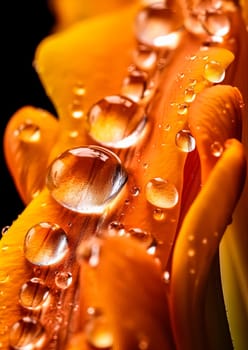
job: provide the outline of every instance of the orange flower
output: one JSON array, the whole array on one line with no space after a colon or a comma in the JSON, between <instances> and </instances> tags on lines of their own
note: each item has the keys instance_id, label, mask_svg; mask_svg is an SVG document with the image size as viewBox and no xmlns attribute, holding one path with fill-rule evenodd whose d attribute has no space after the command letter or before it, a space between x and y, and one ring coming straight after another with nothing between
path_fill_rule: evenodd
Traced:
<instances>
[{"instance_id":1,"label":"orange flower","mask_svg":"<svg viewBox=\"0 0 248 350\"><path fill-rule=\"evenodd\" d=\"M232 318L243 326L248 313L244 310L240 317L233 316L230 299L238 306L235 289L230 288L227 278L234 278L225 269L223 261L230 266L229 250L231 241L236 261L242 283L241 292L246 289L247 275L243 243L247 227L242 209L247 205L245 177L247 140L244 102L248 95L244 75L247 45L241 46L241 40L248 40L241 11L231 2L204 1L192 9L181 7L182 11L175 11L161 3L143 7L135 1L109 14L95 16L51 35L40 43L35 54L34 64L44 87L58 114L58 120L46 111L25 106L12 117L5 131L4 146L7 163L21 197L28 206L1 239L1 264L7 268L1 271L1 324L5 326L0 339L3 349L35 349L53 347L60 349L171 349L177 350L231 348L231 336L236 349L243 349L247 335L241 330L237 332ZM221 242L222 287L220 283L218 253ZM236 236L222 238L228 225ZM222 288L229 317L227 322L222 293ZM214 331L210 325L219 320ZM243 227L236 227L239 219Z\"/></svg>"}]
</instances>

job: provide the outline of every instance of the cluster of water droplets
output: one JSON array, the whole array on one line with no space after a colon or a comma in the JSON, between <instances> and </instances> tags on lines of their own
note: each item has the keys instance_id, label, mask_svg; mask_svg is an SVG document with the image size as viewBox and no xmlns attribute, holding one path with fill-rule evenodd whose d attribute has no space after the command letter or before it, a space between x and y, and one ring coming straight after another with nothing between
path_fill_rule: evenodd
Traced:
<instances>
[{"instance_id":1,"label":"cluster of water droplets","mask_svg":"<svg viewBox=\"0 0 248 350\"><path fill-rule=\"evenodd\" d=\"M211 42L215 42L218 43L223 41L229 35L231 28L231 18L229 8L231 4L225 1L217 0L209 0L202 2L198 2L198 5L194 6L194 8L189 10L188 16L185 22L185 26L187 30L195 35L203 37Z\"/></svg>"}]
</instances>

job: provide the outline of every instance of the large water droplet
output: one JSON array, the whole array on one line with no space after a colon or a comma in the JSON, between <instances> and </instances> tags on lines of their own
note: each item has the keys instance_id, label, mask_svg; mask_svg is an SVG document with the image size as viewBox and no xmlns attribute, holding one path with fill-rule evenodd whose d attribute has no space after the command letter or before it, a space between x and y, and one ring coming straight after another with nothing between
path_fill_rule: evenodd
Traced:
<instances>
[{"instance_id":1,"label":"large water droplet","mask_svg":"<svg viewBox=\"0 0 248 350\"><path fill-rule=\"evenodd\" d=\"M102 213L107 206L117 197L127 180L127 173L122 167L119 158L113 152L98 146L81 147L73 148L66 151L53 161L48 170L47 179L47 186L55 200L63 206L73 211L81 213Z\"/></svg>"},{"instance_id":2,"label":"large water droplet","mask_svg":"<svg viewBox=\"0 0 248 350\"><path fill-rule=\"evenodd\" d=\"M40 127L34 124L30 121L26 121L20 125L19 126L15 131L14 134L19 137L20 140L27 143L34 143L39 141L40 139Z\"/></svg>"},{"instance_id":3,"label":"large water droplet","mask_svg":"<svg viewBox=\"0 0 248 350\"><path fill-rule=\"evenodd\" d=\"M204 70L204 77L210 82L215 83L219 83L223 81L225 77L225 70L221 64L222 63L212 60L205 65Z\"/></svg>"},{"instance_id":4,"label":"large water droplet","mask_svg":"<svg viewBox=\"0 0 248 350\"><path fill-rule=\"evenodd\" d=\"M173 208L178 202L178 192L174 184L173 184L166 180L162 178L157 177L152 179L147 183L146 188L146 197L148 201L148 202L157 207L166 209Z\"/></svg>"},{"instance_id":5,"label":"large water droplet","mask_svg":"<svg viewBox=\"0 0 248 350\"><path fill-rule=\"evenodd\" d=\"M181 131L177 132L175 139L176 146L182 151L187 153L192 151L195 149L196 145L195 139L192 135L189 130L179 130Z\"/></svg>"},{"instance_id":6,"label":"large water droplet","mask_svg":"<svg viewBox=\"0 0 248 350\"><path fill-rule=\"evenodd\" d=\"M112 348L113 344L113 335L109 325L104 315L99 315L101 316L94 316L88 320L84 329L87 341L90 345L97 349L107 349Z\"/></svg>"},{"instance_id":7,"label":"large water droplet","mask_svg":"<svg viewBox=\"0 0 248 350\"><path fill-rule=\"evenodd\" d=\"M92 106L88 113L89 135L97 142L105 146L115 148L127 148L136 143L141 136L146 125L147 119L143 108L141 108L133 101L127 97L118 95L111 95L113 96L108 96L102 99Z\"/></svg>"},{"instance_id":8,"label":"large water droplet","mask_svg":"<svg viewBox=\"0 0 248 350\"><path fill-rule=\"evenodd\" d=\"M28 261L35 265L44 266L48 266L57 263L63 259L68 251L68 240L66 235L63 229L59 225L46 222L42 222L37 224L30 228L25 237L24 244L24 255Z\"/></svg>"},{"instance_id":9,"label":"large water droplet","mask_svg":"<svg viewBox=\"0 0 248 350\"><path fill-rule=\"evenodd\" d=\"M42 281L37 278L32 278L32 279L23 284L20 290L19 297L19 301L21 305L22 306L27 309L33 310L37 310L41 309L44 304L48 301L49 293L49 289Z\"/></svg>"},{"instance_id":10,"label":"large water droplet","mask_svg":"<svg viewBox=\"0 0 248 350\"><path fill-rule=\"evenodd\" d=\"M141 43L150 47L160 48L160 47L173 49L173 48L177 47L181 36L182 20L180 16L175 12L168 8L166 6L164 1L159 1L155 3L147 6L140 10L137 14L135 20L135 33L137 40Z\"/></svg>"},{"instance_id":11,"label":"large water droplet","mask_svg":"<svg viewBox=\"0 0 248 350\"><path fill-rule=\"evenodd\" d=\"M10 345L13 349L20 350L30 350L39 349L44 346L47 339L46 333L45 329L39 321L32 319L28 317L25 317L14 323L10 331L9 338Z\"/></svg>"}]
</instances>

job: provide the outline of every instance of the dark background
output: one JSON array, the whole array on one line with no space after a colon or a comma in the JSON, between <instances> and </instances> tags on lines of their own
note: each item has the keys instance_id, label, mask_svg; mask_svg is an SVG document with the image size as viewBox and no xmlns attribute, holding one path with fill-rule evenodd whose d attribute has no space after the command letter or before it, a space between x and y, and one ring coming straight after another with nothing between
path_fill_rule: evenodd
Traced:
<instances>
[{"instance_id":1,"label":"dark background","mask_svg":"<svg viewBox=\"0 0 248 350\"><path fill-rule=\"evenodd\" d=\"M46 0L12 0L2 2L0 7L1 25L1 42L0 46L1 78L1 101L0 108L1 152L0 175L0 195L1 201L0 228L10 225L23 210L24 206L16 190L12 179L5 163L3 151L3 136L4 130L8 121L14 112L25 105L30 105L42 108L54 113L54 110L51 102L46 95L32 64L35 50L39 42L45 37L51 33L54 23L54 17Z\"/></svg>"}]
</instances>

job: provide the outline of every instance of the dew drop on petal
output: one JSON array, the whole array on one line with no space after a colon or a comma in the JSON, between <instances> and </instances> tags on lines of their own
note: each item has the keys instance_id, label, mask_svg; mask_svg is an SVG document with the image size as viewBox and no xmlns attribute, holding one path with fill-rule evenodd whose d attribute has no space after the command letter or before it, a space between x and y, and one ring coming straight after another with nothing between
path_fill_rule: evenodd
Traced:
<instances>
[{"instance_id":1,"label":"dew drop on petal","mask_svg":"<svg viewBox=\"0 0 248 350\"><path fill-rule=\"evenodd\" d=\"M166 270L167 271L164 271L163 275L163 279L165 283L169 283L170 281L170 272Z\"/></svg>"},{"instance_id":2,"label":"dew drop on petal","mask_svg":"<svg viewBox=\"0 0 248 350\"><path fill-rule=\"evenodd\" d=\"M110 96L106 96L92 106L88 113L87 122L88 120L89 134L93 140L104 146L115 148L127 148L135 144L141 137L147 123L147 118L143 108L140 108L138 104L129 98L121 95L114 95Z\"/></svg>"},{"instance_id":3,"label":"dew drop on petal","mask_svg":"<svg viewBox=\"0 0 248 350\"><path fill-rule=\"evenodd\" d=\"M65 256L68 251L68 240L66 234L62 228L58 225L53 223L46 222L42 222L35 225L29 229L25 237L24 244L24 254L26 259L30 262L35 265L42 266L49 266L57 263L61 261Z\"/></svg>"},{"instance_id":4,"label":"dew drop on petal","mask_svg":"<svg viewBox=\"0 0 248 350\"><path fill-rule=\"evenodd\" d=\"M123 224L117 221L115 221L111 222L108 226L108 235L113 236L122 236L124 235L126 231L125 232L125 228Z\"/></svg>"},{"instance_id":5,"label":"dew drop on petal","mask_svg":"<svg viewBox=\"0 0 248 350\"><path fill-rule=\"evenodd\" d=\"M134 29L136 38L139 43L146 45L153 48L166 48L173 49L177 47L181 37L181 31L183 23L181 17L177 13L170 9L166 7L164 1L159 1L141 9L137 14L135 20Z\"/></svg>"},{"instance_id":6,"label":"dew drop on petal","mask_svg":"<svg viewBox=\"0 0 248 350\"><path fill-rule=\"evenodd\" d=\"M151 97L152 93L151 89L149 89L148 84L148 78L146 73L138 70L133 70L123 81L121 91L121 96L125 96L138 103L140 101L144 99L149 100L149 94Z\"/></svg>"},{"instance_id":7,"label":"dew drop on petal","mask_svg":"<svg viewBox=\"0 0 248 350\"><path fill-rule=\"evenodd\" d=\"M76 254L78 263L81 264L86 261L91 267L96 267L99 263L101 250L101 246L100 241L94 238L88 240L82 241L77 250Z\"/></svg>"},{"instance_id":8,"label":"dew drop on petal","mask_svg":"<svg viewBox=\"0 0 248 350\"><path fill-rule=\"evenodd\" d=\"M157 55L156 51L144 45L138 45L138 47L134 52L133 56L133 60L138 69L139 69L143 71L149 71L155 68L155 67L157 60Z\"/></svg>"},{"instance_id":9,"label":"dew drop on petal","mask_svg":"<svg viewBox=\"0 0 248 350\"><path fill-rule=\"evenodd\" d=\"M81 96L80 97L84 96L86 92L86 88L85 87L81 82L77 82L73 88L73 91L74 95L79 96L77 97Z\"/></svg>"},{"instance_id":10,"label":"dew drop on petal","mask_svg":"<svg viewBox=\"0 0 248 350\"><path fill-rule=\"evenodd\" d=\"M86 338L87 342L96 349L111 349L113 345L113 334L109 325L104 315L98 315L90 318L87 322L85 326L84 331Z\"/></svg>"},{"instance_id":11,"label":"dew drop on petal","mask_svg":"<svg viewBox=\"0 0 248 350\"><path fill-rule=\"evenodd\" d=\"M57 287L63 290L67 289L72 283L72 276L71 272L65 271L60 271L56 273L55 279L55 283Z\"/></svg>"},{"instance_id":12,"label":"dew drop on petal","mask_svg":"<svg viewBox=\"0 0 248 350\"><path fill-rule=\"evenodd\" d=\"M204 22L204 27L207 31L209 34L222 37L228 34L230 30L231 25L230 20L227 15L223 13L214 12L212 13L208 13Z\"/></svg>"},{"instance_id":13,"label":"dew drop on petal","mask_svg":"<svg viewBox=\"0 0 248 350\"><path fill-rule=\"evenodd\" d=\"M51 194L54 199L64 207L79 213L92 214L92 213L99 214L103 212L106 208L118 195L127 181L127 173L123 168L119 159L113 152L102 147L94 146L81 146L83 147L73 148L66 151L53 161L48 170L46 182Z\"/></svg>"},{"instance_id":14,"label":"dew drop on petal","mask_svg":"<svg viewBox=\"0 0 248 350\"><path fill-rule=\"evenodd\" d=\"M29 317L24 317L12 325L9 336L9 342L11 347L16 350L33 350L41 348L45 345L47 338L46 330L40 322Z\"/></svg>"},{"instance_id":15,"label":"dew drop on petal","mask_svg":"<svg viewBox=\"0 0 248 350\"><path fill-rule=\"evenodd\" d=\"M135 239L142 244L145 248L149 248L152 244L154 240L154 238L151 233L145 231L139 228L130 228L127 232L127 234L126 235Z\"/></svg>"},{"instance_id":16,"label":"dew drop on petal","mask_svg":"<svg viewBox=\"0 0 248 350\"><path fill-rule=\"evenodd\" d=\"M155 208L153 211L153 216L154 220L159 221L164 221L166 218L166 214L163 209L159 208Z\"/></svg>"},{"instance_id":17,"label":"dew drop on petal","mask_svg":"<svg viewBox=\"0 0 248 350\"><path fill-rule=\"evenodd\" d=\"M34 124L30 121L26 121L20 125L19 126L15 131L14 134L22 141L26 143L35 143L39 141L40 139L41 134L40 133L40 128L38 125Z\"/></svg>"},{"instance_id":18,"label":"dew drop on petal","mask_svg":"<svg viewBox=\"0 0 248 350\"><path fill-rule=\"evenodd\" d=\"M210 147L211 151L211 154L216 157L220 157L222 154L224 150L223 146L222 145L219 141L216 141L212 143Z\"/></svg>"},{"instance_id":19,"label":"dew drop on petal","mask_svg":"<svg viewBox=\"0 0 248 350\"><path fill-rule=\"evenodd\" d=\"M196 143L195 139L192 135L189 130L183 130L185 129L181 130L176 133L175 140L176 145L182 152L186 152L187 153L191 152L195 149L196 145Z\"/></svg>"},{"instance_id":20,"label":"dew drop on petal","mask_svg":"<svg viewBox=\"0 0 248 350\"><path fill-rule=\"evenodd\" d=\"M4 226L1 231L1 235L4 236L8 231L10 227L11 226L6 225L8 226Z\"/></svg>"},{"instance_id":21,"label":"dew drop on petal","mask_svg":"<svg viewBox=\"0 0 248 350\"><path fill-rule=\"evenodd\" d=\"M177 106L177 114L180 115L186 115L188 112L188 104L186 103L179 103Z\"/></svg>"},{"instance_id":22,"label":"dew drop on petal","mask_svg":"<svg viewBox=\"0 0 248 350\"><path fill-rule=\"evenodd\" d=\"M42 281L37 278L33 278L28 281L24 283L21 287L19 294L19 302L21 306L27 309L32 310L40 310L44 304L48 301L48 298L50 294L49 289Z\"/></svg>"},{"instance_id":23,"label":"dew drop on petal","mask_svg":"<svg viewBox=\"0 0 248 350\"><path fill-rule=\"evenodd\" d=\"M191 87L186 88L184 92L184 100L186 103L190 103L193 102L196 96L196 94L194 88L190 86Z\"/></svg>"},{"instance_id":24,"label":"dew drop on petal","mask_svg":"<svg viewBox=\"0 0 248 350\"><path fill-rule=\"evenodd\" d=\"M179 197L178 192L174 184L162 178L158 177L151 179L147 184L145 189L146 191L146 198L148 202L155 206L160 208L169 209L174 207L177 205Z\"/></svg>"},{"instance_id":25,"label":"dew drop on petal","mask_svg":"<svg viewBox=\"0 0 248 350\"><path fill-rule=\"evenodd\" d=\"M75 119L80 119L84 116L84 112L82 104L82 102L77 100L74 100L70 106L70 108L71 116Z\"/></svg>"},{"instance_id":26,"label":"dew drop on petal","mask_svg":"<svg viewBox=\"0 0 248 350\"><path fill-rule=\"evenodd\" d=\"M221 63L212 60L207 63L206 64L204 68L204 77L210 82L215 83L219 83L223 81L225 77L225 70L221 64Z\"/></svg>"}]
</instances>

